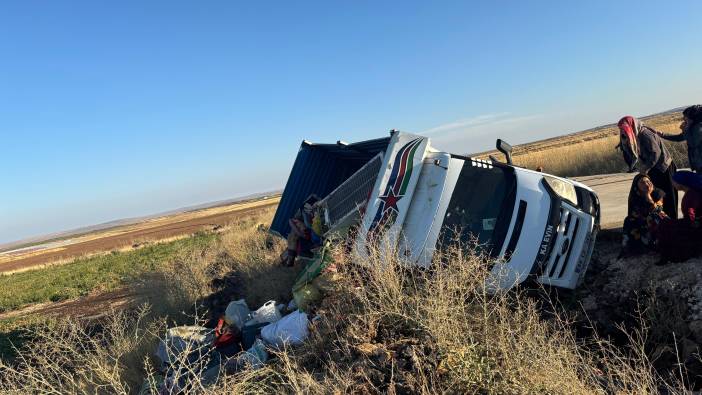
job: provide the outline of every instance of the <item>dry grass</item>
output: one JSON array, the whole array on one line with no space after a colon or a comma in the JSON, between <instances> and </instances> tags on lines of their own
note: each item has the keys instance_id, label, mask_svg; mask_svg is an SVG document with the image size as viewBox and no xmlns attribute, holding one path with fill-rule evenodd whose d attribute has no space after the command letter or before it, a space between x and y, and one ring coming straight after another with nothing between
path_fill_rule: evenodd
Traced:
<instances>
[{"instance_id":1,"label":"dry grass","mask_svg":"<svg viewBox=\"0 0 702 395\"><path fill-rule=\"evenodd\" d=\"M279 238L271 235L266 231L274 213L275 209L268 209L259 216L246 219L238 226L236 231L224 233L221 238L221 247L231 258L231 264L225 268L225 272L235 272L241 285L241 292L245 297L250 306L259 306L269 300L281 301L290 299L290 291L300 267L282 267L278 262L278 258L285 248L285 243Z\"/></svg>"},{"instance_id":2,"label":"dry grass","mask_svg":"<svg viewBox=\"0 0 702 395\"><path fill-rule=\"evenodd\" d=\"M284 243L266 232L267 227L263 225L269 223L275 213L275 208L265 208L256 213L242 217L238 223L228 225L213 244L201 249L184 251L163 264L156 273L139 283L140 293L146 295L146 301L160 300L152 308L169 316L176 312L193 312L193 306L217 289L211 285L213 279L235 276L237 282L250 305L257 306L271 299L278 300L289 298L288 293L299 268L285 268L278 265L276 260L284 248Z\"/></svg>"},{"instance_id":3,"label":"dry grass","mask_svg":"<svg viewBox=\"0 0 702 395\"><path fill-rule=\"evenodd\" d=\"M431 271L409 270L392 255L372 254L370 258L358 259L337 250L334 254L341 276L334 294L328 295L317 311L321 317L304 346L275 353L275 358L259 370L248 369L219 379L216 385L207 387L195 377L185 393L223 394L228 393L461 393L621 393L656 393L665 388L680 393L655 374L643 349L645 332L630 331L632 348L618 349L601 338L576 339L571 323L559 314L545 318L536 300L518 291L495 295L487 293L484 280L488 274L484 260L455 247L442 253ZM209 279L235 269L246 281L245 291L252 306L289 291L293 273L274 264L282 245L258 230L258 224L270 218L270 212L264 216L248 218L225 233L219 243L191 255L180 257L165 267L158 283L149 283L164 296L153 310L139 313L114 313L98 326L71 320L58 324L58 329L39 331L40 336L21 352L21 363L11 366L0 364L0 393L135 393L146 376L154 388L157 382L150 356L166 322L192 322L197 301L210 292Z\"/></svg>"},{"instance_id":4,"label":"dry grass","mask_svg":"<svg viewBox=\"0 0 702 395\"><path fill-rule=\"evenodd\" d=\"M531 169L542 167L545 172L561 176L570 177L625 172L627 168L620 151L615 148L619 142L617 126L607 126L590 131L515 147L514 154L514 160L517 165ZM676 134L680 132L679 127L681 119L680 113L676 113L644 119L644 123L661 132ZM687 149L685 143L673 143L664 141L678 167L687 167Z\"/></svg>"},{"instance_id":5,"label":"dry grass","mask_svg":"<svg viewBox=\"0 0 702 395\"><path fill-rule=\"evenodd\" d=\"M627 167L620 153L614 148L618 143L618 136L580 142L572 145L559 147L548 150L529 152L514 157L515 163L520 166L531 169L542 167L545 172L562 176L577 176L625 172Z\"/></svg>"},{"instance_id":6,"label":"dry grass","mask_svg":"<svg viewBox=\"0 0 702 395\"><path fill-rule=\"evenodd\" d=\"M604 174L626 172L627 168L620 151L615 148L619 141L618 136L612 136L595 140L590 140L542 151L528 152L514 157L515 163L520 166L531 169L542 167L545 172L561 176L571 177ZM685 143L675 143L664 141L672 156L674 161L679 168L688 166L687 161L687 153Z\"/></svg>"},{"instance_id":7,"label":"dry grass","mask_svg":"<svg viewBox=\"0 0 702 395\"><path fill-rule=\"evenodd\" d=\"M161 333L165 326L163 321L146 319L150 314L149 309L145 307L133 313L114 312L101 321L99 326L77 321L68 320L45 324L37 328L32 346L25 349L20 353L19 360L11 367L0 361L0 392L4 394L25 394L29 393L56 394L122 394L133 393L141 384L143 362L154 348L158 338L154 333Z\"/></svg>"},{"instance_id":8,"label":"dry grass","mask_svg":"<svg viewBox=\"0 0 702 395\"><path fill-rule=\"evenodd\" d=\"M375 255L363 264L345 263L346 272L338 293L326 301L320 313L323 318L306 346L279 355L278 360L257 373L253 383L248 376L232 378L240 392L335 393L359 392L364 393L563 393L656 393L668 385L655 375L647 358L641 352L642 336L632 336L632 349L621 351L600 338L591 339L588 345L576 339L568 321L559 317L544 321L535 301L519 293L490 295L484 286L487 273L483 259L454 249L442 255L444 263L430 272L409 271L393 257Z\"/></svg>"}]
</instances>

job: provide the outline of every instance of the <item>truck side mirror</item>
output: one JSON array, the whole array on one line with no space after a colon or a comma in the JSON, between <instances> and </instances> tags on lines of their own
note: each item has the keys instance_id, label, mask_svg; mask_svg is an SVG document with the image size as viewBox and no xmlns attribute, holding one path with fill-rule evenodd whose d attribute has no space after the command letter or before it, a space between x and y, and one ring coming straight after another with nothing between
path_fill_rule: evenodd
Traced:
<instances>
[{"instance_id":1,"label":"truck side mirror","mask_svg":"<svg viewBox=\"0 0 702 395\"><path fill-rule=\"evenodd\" d=\"M512 157L512 146L506 142L501 139L497 139L496 142L496 146L497 150L498 150L505 155L508 164L512 165L513 164Z\"/></svg>"}]
</instances>

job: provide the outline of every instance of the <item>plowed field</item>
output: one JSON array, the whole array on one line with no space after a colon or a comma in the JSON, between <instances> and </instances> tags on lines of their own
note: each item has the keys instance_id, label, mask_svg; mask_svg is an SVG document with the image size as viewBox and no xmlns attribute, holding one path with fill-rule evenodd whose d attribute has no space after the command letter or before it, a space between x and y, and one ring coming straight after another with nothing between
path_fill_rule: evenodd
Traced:
<instances>
[{"instance_id":1,"label":"plowed field","mask_svg":"<svg viewBox=\"0 0 702 395\"><path fill-rule=\"evenodd\" d=\"M17 272L44 265L56 264L72 260L78 257L124 249L137 248L144 244L183 237L199 231L208 230L217 230L231 223L236 222L238 218L264 208L276 205L280 200L276 197L257 201L240 203L165 216L151 219L134 224L126 225L81 235L68 239L47 242L44 244L0 253L0 273Z\"/></svg>"}]
</instances>

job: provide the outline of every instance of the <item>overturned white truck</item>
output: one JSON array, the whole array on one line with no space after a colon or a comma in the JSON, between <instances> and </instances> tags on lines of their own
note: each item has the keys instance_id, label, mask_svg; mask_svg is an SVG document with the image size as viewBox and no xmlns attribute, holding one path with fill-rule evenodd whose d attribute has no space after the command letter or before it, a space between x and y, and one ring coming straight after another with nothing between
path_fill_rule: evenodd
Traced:
<instances>
[{"instance_id":1,"label":"overturned white truck","mask_svg":"<svg viewBox=\"0 0 702 395\"><path fill-rule=\"evenodd\" d=\"M497 139L497 147L506 157L506 163L494 159L484 160L443 152L431 147L430 138L391 130L390 137L349 144L340 141L335 144L314 144L303 140L270 230L285 238L290 231L288 221L311 194L321 197L325 220L330 234L353 225L358 226L356 246L362 248L373 236L384 235L384 243L393 243L405 261L425 267L431 264L434 251L443 244L459 238L464 241L470 241L496 261L491 270L492 283L495 288L507 289L528 280L565 288L574 289L584 275L592 253L599 224L599 202L596 194L586 186L574 181L522 168L511 164L511 146Z\"/></svg>"}]
</instances>

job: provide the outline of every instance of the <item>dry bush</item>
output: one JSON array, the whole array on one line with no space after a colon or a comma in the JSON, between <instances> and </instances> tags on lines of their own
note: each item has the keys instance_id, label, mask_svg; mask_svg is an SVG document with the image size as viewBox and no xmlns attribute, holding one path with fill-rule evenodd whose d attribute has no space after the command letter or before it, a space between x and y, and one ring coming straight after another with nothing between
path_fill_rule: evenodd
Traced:
<instances>
[{"instance_id":1,"label":"dry bush","mask_svg":"<svg viewBox=\"0 0 702 395\"><path fill-rule=\"evenodd\" d=\"M80 394L125 394L132 393L141 386L142 378L145 374L143 361L153 349L158 339L153 333L161 333L165 327L163 320L146 319L150 314L148 308L143 307L134 312L113 312L105 316L98 325L89 322L76 320L65 320L52 324L46 324L36 329L34 340L20 351L18 360L13 366L0 361L0 393L24 394L28 393L57 394L75 393Z\"/></svg>"},{"instance_id":2,"label":"dry bush","mask_svg":"<svg viewBox=\"0 0 702 395\"><path fill-rule=\"evenodd\" d=\"M181 323L189 322L196 306L204 298L217 290L212 284L212 279L234 277L241 286L240 292L247 296L247 302L252 306L258 306L271 299L282 300L281 293L283 297L289 298L288 292L297 273L298 268L286 268L276 264L276 258L282 252L283 244L280 240L274 239L263 225L270 222L275 209L268 208L241 218L239 222L228 225L215 242L192 251L183 251L160 265L156 272L147 276L135 285L146 303L152 303L154 311L160 315L169 316L174 322ZM204 314L203 310L196 314Z\"/></svg>"},{"instance_id":3,"label":"dry bush","mask_svg":"<svg viewBox=\"0 0 702 395\"><path fill-rule=\"evenodd\" d=\"M241 293L246 296L247 303L251 306L259 306L269 300L284 301L290 299L290 291L300 267L291 268L280 266L278 258L285 248L285 243L279 238L273 236L267 232L267 225L272 219L274 209L268 209L258 215L244 219L232 227L221 236L221 247L231 259L225 271L234 273L241 285Z\"/></svg>"},{"instance_id":4,"label":"dry bush","mask_svg":"<svg viewBox=\"0 0 702 395\"><path fill-rule=\"evenodd\" d=\"M271 253L275 253L274 248L280 248L282 245L278 238L274 238L267 232L268 226L272 219L276 209L276 207L261 209L258 213L240 218L237 223L228 225L227 230L221 236L221 245L237 263L256 262L263 262L271 258Z\"/></svg>"}]
</instances>

